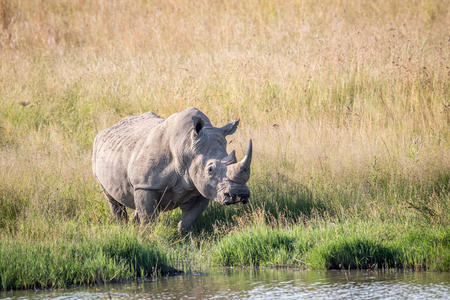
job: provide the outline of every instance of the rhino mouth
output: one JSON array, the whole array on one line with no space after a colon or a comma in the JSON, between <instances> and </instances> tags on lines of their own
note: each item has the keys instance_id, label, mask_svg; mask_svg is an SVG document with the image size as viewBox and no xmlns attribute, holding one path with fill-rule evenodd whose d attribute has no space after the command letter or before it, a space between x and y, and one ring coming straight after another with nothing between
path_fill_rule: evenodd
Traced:
<instances>
[{"instance_id":1,"label":"rhino mouth","mask_svg":"<svg viewBox=\"0 0 450 300\"><path fill-rule=\"evenodd\" d=\"M239 204L244 204L248 203L248 200L250 196L249 194L235 194L225 193L224 196L222 204L224 205Z\"/></svg>"}]
</instances>

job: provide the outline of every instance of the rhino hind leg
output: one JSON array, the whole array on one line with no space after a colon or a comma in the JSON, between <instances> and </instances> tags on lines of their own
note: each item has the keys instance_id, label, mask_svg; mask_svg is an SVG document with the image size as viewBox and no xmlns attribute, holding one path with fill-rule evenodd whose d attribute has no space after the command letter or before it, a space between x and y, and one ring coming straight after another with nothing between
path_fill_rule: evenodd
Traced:
<instances>
[{"instance_id":1,"label":"rhino hind leg","mask_svg":"<svg viewBox=\"0 0 450 300\"><path fill-rule=\"evenodd\" d=\"M128 217L126 209L126 207L122 204L118 202L108 194L106 192L105 194L109 202L109 204L112 214L120 221L126 222L128 221Z\"/></svg>"}]
</instances>

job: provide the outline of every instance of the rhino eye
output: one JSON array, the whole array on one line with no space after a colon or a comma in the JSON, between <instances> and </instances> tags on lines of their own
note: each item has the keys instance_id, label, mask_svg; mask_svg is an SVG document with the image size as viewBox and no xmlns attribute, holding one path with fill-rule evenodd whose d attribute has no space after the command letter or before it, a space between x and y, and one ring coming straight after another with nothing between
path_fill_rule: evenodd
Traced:
<instances>
[{"instance_id":1,"label":"rhino eye","mask_svg":"<svg viewBox=\"0 0 450 300\"><path fill-rule=\"evenodd\" d=\"M212 174L214 170L213 166L209 166L207 169L209 175L210 174L211 175Z\"/></svg>"}]
</instances>

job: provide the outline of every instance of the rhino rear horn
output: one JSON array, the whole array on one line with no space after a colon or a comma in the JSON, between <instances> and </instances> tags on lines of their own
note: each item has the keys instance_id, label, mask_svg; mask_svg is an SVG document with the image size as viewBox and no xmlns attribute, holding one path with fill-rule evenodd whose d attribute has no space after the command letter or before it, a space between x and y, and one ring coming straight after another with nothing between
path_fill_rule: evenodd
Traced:
<instances>
[{"instance_id":1,"label":"rhino rear horn","mask_svg":"<svg viewBox=\"0 0 450 300\"><path fill-rule=\"evenodd\" d=\"M249 180L250 176L250 168L252 157L252 141L250 138L249 145L249 146L246 154L242 161L239 162L228 166L227 171L227 176L230 180L235 182L237 183L244 184Z\"/></svg>"},{"instance_id":2,"label":"rhino rear horn","mask_svg":"<svg viewBox=\"0 0 450 300\"><path fill-rule=\"evenodd\" d=\"M230 154L221 160L222 163L226 165L229 165L237 163L237 160L235 155L235 151L233 150Z\"/></svg>"}]
</instances>

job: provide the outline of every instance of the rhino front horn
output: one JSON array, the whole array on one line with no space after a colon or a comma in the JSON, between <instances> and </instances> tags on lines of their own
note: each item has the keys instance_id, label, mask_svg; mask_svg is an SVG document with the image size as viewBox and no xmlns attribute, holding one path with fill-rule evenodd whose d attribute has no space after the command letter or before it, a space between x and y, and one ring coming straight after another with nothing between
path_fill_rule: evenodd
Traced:
<instances>
[{"instance_id":1,"label":"rhino front horn","mask_svg":"<svg viewBox=\"0 0 450 300\"><path fill-rule=\"evenodd\" d=\"M248 168L250 168L252 157L252 141L250 138L249 142L249 146L247 152L245 156L241 162L242 165Z\"/></svg>"},{"instance_id":2,"label":"rhino front horn","mask_svg":"<svg viewBox=\"0 0 450 300\"><path fill-rule=\"evenodd\" d=\"M250 176L250 168L252 157L252 141L250 138L249 145L249 146L246 154L242 161L239 162L228 166L227 169L227 176L230 180L235 182L237 183L244 184L249 180Z\"/></svg>"}]
</instances>

